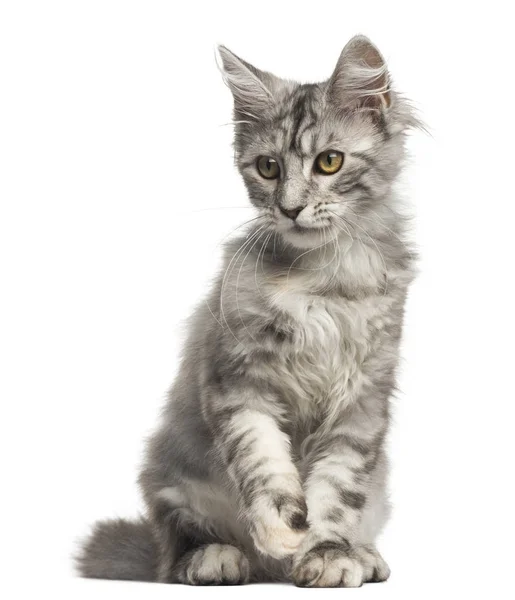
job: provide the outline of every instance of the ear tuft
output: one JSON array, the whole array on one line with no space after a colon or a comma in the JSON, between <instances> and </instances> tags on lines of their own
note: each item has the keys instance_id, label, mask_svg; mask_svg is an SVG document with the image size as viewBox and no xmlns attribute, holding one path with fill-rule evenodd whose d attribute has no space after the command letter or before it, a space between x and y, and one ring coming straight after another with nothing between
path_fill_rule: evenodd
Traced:
<instances>
[{"instance_id":1,"label":"ear tuft","mask_svg":"<svg viewBox=\"0 0 515 600\"><path fill-rule=\"evenodd\" d=\"M273 89L278 79L269 73L261 71L240 58L224 46L220 45L217 50L222 61L222 72L224 80L233 94L235 115L239 118L250 118L258 121L270 108L273 102Z\"/></svg>"},{"instance_id":2,"label":"ear tuft","mask_svg":"<svg viewBox=\"0 0 515 600\"><path fill-rule=\"evenodd\" d=\"M342 51L334 72L329 81L329 93L333 101L341 104L362 106L377 110L389 108L391 104L390 83L387 67L382 55L369 39L362 35L358 35L351 39Z\"/></svg>"}]
</instances>

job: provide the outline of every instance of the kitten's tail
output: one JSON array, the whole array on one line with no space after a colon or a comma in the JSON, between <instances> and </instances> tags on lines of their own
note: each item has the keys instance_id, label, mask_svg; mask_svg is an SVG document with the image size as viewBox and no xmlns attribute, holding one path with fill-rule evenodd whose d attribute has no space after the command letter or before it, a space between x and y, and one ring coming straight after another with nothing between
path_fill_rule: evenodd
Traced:
<instances>
[{"instance_id":1,"label":"kitten's tail","mask_svg":"<svg viewBox=\"0 0 515 600\"><path fill-rule=\"evenodd\" d=\"M149 523L144 518L134 522L121 519L113 519L98 522L94 526L91 535L85 540L79 553L75 558L77 570L82 577L91 578L156 582L156 574L158 555L156 542L153 537Z\"/></svg>"}]
</instances>

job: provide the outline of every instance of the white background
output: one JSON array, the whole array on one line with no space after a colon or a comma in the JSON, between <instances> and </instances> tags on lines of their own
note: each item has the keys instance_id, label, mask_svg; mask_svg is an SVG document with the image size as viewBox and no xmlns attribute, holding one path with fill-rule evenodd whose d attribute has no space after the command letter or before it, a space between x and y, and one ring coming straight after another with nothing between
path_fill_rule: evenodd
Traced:
<instances>
[{"instance_id":1,"label":"white background","mask_svg":"<svg viewBox=\"0 0 515 600\"><path fill-rule=\"evenodd\" d=\"M240 595L243 590L84 581L74 578L70 558L76 540L97 517L134 515L143 508L135 484L144 438L151 430L176 369L182 336L181 323L201 297L218 263L220 240L252 214L233 164L231 144L231 98L215 65L214 48L219 41L258 66L290 79L319 80L328 77L345 42L356 33L368 34L386 56L398 88L414 100L433 136L417 133L410 138L411 164L404 184L416 212L416 237L422 254L421 273L411 292L407 312L400 386L391 441L393 517L380 545L394 573L387 584L329 592L274 586L275 591L288 596L321 593L383 598L453 596L496 587L507 598L513 569L513 436L514 408L513 225L514 55L508 3L487 2L480 10L474 2L363 2L334 0L284 2L16 1L0 3L0 53L1 469L0 590L8 596L129 598ZM274 589L252 586L243 592L256 597Z\"/></svg>"}]
</instances>

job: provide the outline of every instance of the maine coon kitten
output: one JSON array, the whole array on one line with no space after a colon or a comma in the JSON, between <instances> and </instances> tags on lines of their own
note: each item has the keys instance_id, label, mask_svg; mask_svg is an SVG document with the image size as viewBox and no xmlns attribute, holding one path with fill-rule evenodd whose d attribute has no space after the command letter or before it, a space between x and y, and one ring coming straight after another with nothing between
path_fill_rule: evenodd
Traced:
<instances>
[{"instance_id":1,"label":"maine coon kitten","mask_svg":"<svg viewBox=\"0 0 515 600\"><path fill-rule=\"evenodd\" d=\"M380 53L364 36L355 37L346 45L328 82L301 85L258 70L221 46L224 76L234 98L236 162L258 214L247 233L227 245L224 266L208 298L194 313L180 371L162 415L160 426L149 442L140 482L149 513L139 522L115 520L98 523L77 561L81 574L88 577L186 583L200 585L289 580L302 587L359 586L365 582L387 580L390 570L373 543L387 519L385 438L389 420L389 401L394 385L406 290L412 278L412 256L405 241L392 187L402 165L406 131L417 124L406 102L391 89L389 75Z\"/></svg>"}]
</instances>

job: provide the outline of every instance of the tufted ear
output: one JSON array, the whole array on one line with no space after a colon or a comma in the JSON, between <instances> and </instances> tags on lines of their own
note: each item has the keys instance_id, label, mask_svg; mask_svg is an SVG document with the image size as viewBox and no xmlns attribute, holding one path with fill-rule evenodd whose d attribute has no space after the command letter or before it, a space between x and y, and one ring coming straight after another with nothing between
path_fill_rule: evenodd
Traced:
<instances>
[{"instance_id":1,"label":"tufted ear","mask_svg":"<svg viewBox=\"0 0 515 600\"><path fill-rule=\"evenodd\" d=\"M224 46L219 46L218 50L222 60L224 80L233 94L235 115L237 118L257 120L270 109L274 101L274 93L280 85L281 80L270 73L262 71L241 59Z\"/></svg>"},{"instance_id":2,"label":"tufted ear","mask_svg":"<svg viewBox=\"0 0 515 600\"><path fill-rule=\"evenodd\" d=\"M362 106L372 109L382 109L387 108L391 105L390 84L388 72L384 59L376 47L364 36L359 35L352 38L343 49L335 69L328 83L328 93L330 98L334 103L347 106L351 105Z\"/></svg>"}]
</instances>

